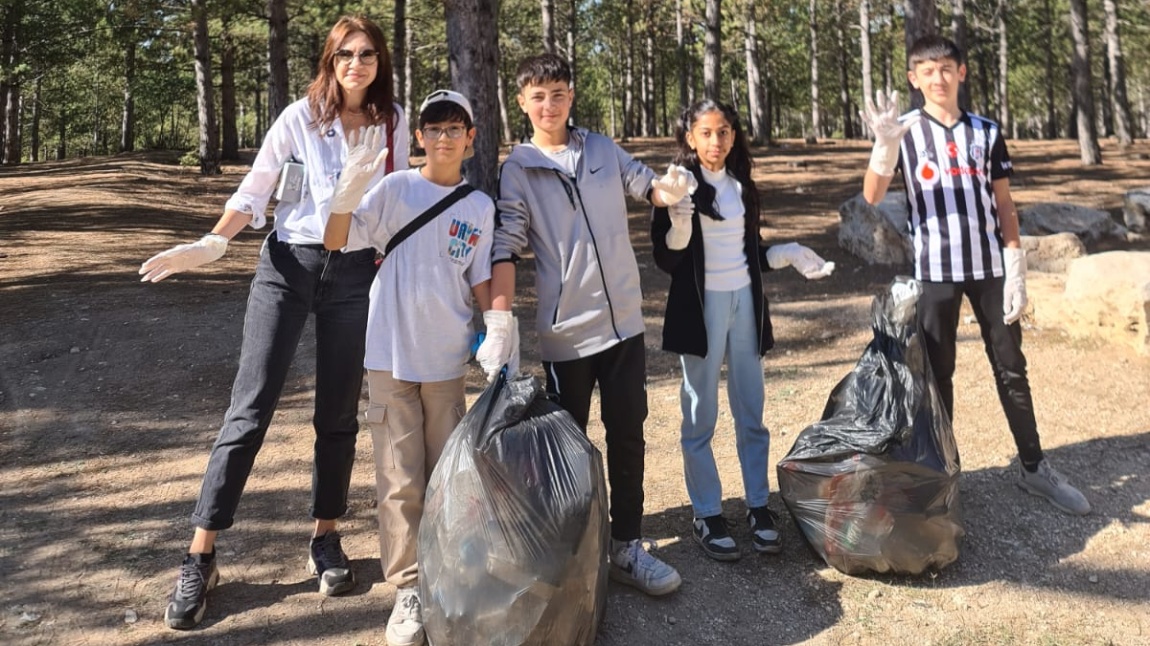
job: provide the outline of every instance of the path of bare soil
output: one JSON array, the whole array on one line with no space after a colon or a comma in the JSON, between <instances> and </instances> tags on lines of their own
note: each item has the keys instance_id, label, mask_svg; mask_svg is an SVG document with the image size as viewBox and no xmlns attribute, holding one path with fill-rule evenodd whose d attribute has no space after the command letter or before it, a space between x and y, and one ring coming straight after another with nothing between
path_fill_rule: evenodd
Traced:
<instances>
[{"instance_id":1,"label":"path of bare soil","mask_svg":"<svg viewBox=\"0 0 1150 646\"><path fill-rule=\"evenodd\" d=\"M162 155L140 154L0 169L0 642L8 644L380 644L394 592L380 580L369 435L360 444L344 541L361 581L350 597L322 598L305 570L313 347L306 339L241 507L239 523L220 540L222 578L201 629L181 634L163 628L162 611L190 531L188 519L234 373L247 288L262 235L246 231L217 264L151 286L137 282L136 269L143 258L206 232L246 168L230 166L222 177L202 178ZM644 209L633 208L632 235L643 273L650 370L646 531L685 578L680 593L656 600L613 585L599 646L733 644L1150 644L1150 358L1134 356L1124 347L1068 339L1060 330L1027 328L1026 345L1040 426L1049 456L1085 490L1096 511L1086 518L1069 518L1014 487L1013 450L974 325L960 328L955 425L964 469L961 487L967 533L959 561L939 574L919 577L846 577L814 559L785 514L783 554L723 564L706 559L688 537L690 517L678 448L677 361L659 349L662 303L669 282L652 263ZM768 275L767 288L779 342L765 361L772 469L802 428L817 419L831 388L851 367L870 337L867 313L870 298L898 269L866 266L836 247L837 206L859 189L868 149L862 144L786 144L757 152L770 240L800 240L839 265L831 279L808 283L789 270ZM1119 212L1122 192L1149 182L1150 146L1123 151L1104 146L1105 166L1083 170L1072 142L1014 143L1016 202L1067 201ZM742 519L741 487L729 415L724 404L715 450L727 487L726 516ZM628 147L657 168L666 165L671 146L665 141L636 141ZM522 327L532 329L531 272L523 272ZM535 339L524 336L524 364L539 370ZM469 379L471 397L483 386L477 367ZM589 433L601 447L601 427L594 423ZM747 545L746 528L740 521L735 537Z\"/></svg>"}]
</instances>

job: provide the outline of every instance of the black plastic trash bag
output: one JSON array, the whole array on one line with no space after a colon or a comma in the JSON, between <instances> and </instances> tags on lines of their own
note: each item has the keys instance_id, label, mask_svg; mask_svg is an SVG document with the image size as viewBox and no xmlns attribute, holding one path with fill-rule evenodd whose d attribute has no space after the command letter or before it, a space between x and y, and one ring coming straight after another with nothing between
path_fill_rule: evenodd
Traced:
<instances>
[{"instance_id":1,"label":"black plastic trash bag","mask_svg":"<svg viewBox=\"0 0 1150 646\"><path fill-rule=\"evenodd\" d=\"M874 336L854 368L832 391L821 420L805 429L777 468L781 496L808 543L833 567L850 575L870 571L916 574L945 567L957 558L962 529L958 499L959 459L951 424L940 398L917 327L915 305L922 290L916 281L901 276L873 301L871 311Z\"/></svg>"},{"instance_id":2,"label":"black plastic trash bag","mask_svg":"<svg viewBox=\"0 0 1150 646\"><path fill-rule=\"evenodd\" d=\"M501 375L480 397L453 432L430 479L418 540L419 578L425 630L432 646L481 645L591 645L605 608L607 579L607 501L601 456L569 414L547 398L537 378L507 380Z\"/></svg>"}]
</instances>

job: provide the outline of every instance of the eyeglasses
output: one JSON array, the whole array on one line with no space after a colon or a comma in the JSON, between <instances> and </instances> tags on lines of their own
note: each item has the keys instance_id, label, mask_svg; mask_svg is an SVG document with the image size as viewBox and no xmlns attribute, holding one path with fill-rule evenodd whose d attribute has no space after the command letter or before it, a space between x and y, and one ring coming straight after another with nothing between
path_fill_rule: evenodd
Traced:
<instances>
[{"instance_id":1,"label":"eyeglasses","mask_svg":"<svg viewBox=\"0 0 1150 646\"><path fill-rule=\"evenodd\" d=\"M468 129L461 125L453 125L445 128L434 126L425 127L421 129L424 139L431 141L437 141L441 136L445 135L450 139L458 139L465 135Z\"/></svg>"},{"instance_id":2,"label":"eyeglasses","mask_svg":"<svg viewBox=\"0 0 1150 646\"><path fill-rule=\"evenodd\" d=\"M361 64L369 66L375 64L379 56L379 52L372 50L363 50L357 53L344 49L339 49L334 54L334 59L338 65L350 65L353 59L358 58Z\"/></svg>"}]
</instances>

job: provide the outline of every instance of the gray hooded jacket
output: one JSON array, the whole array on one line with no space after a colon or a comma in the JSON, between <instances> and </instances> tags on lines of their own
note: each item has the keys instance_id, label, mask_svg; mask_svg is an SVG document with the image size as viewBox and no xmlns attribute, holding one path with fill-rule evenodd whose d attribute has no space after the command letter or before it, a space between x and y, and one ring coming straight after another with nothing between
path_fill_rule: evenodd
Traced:
<instances>
[{"instance_id":1,"label":"gray hooded jacket","mask_svg":"<svg viewBox=\"0 0 1150 646\"><path fill-rule=\"evenodd\" d=\"M593 355L644 331L639 274L629 235L625 194L645 201L655 174L607 137L577 127L570 130L570 145L580 150L574 178L570 176L535 146L522 144L515 147L501 167L496 228L493 241L493 263L516 261L528 246L535 256L538 305L536 319L543 361L567 361Z\"/></svg>"}]
</instances>

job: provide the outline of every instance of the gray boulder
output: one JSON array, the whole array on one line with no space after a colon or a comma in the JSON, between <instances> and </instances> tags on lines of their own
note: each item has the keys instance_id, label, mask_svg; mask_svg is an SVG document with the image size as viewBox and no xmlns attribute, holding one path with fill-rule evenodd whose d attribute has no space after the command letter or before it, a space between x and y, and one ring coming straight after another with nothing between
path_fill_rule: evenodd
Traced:
<instances>
[{"instance_id":1,"label":"gray boulder","mask_svg":"<svg viewBox=\"0 0 1150 646\"><path fill-rule=\"evenodd\" d=\"M1138 233L1147 233L1147 217L1150 212L1150 188L1143 188L1129 191L1125 194L1123 212L1125 225L1131 231Z\"/></svg>"},{"instance_id":2,"label":"gray boulder","mask_svg":"<svg viewBox=\"0 0 1150 646\"><path fill-rule=\"evenodd\" d=\"M905 194L901 191L890 191L877 207L869 205L860 193L840 206L840 226L838 240L841 247L869 264L910 265L913 261L911 242L907 232L908 208Z\"/></svg>"},{"instance_id":3,"label":"gray boulder","mask_svg":"<svg viewBox=\"0 0 1150 646\"><path fill-rule=\"evenodd\" d=\"M1071 261L1086 254L1085 244L1075 235L1071 233L1058 233L1044 236L1021 236L1021 247L1025 250L1028 269L1034 271L1057 273L1062 273L1066 272Z\"/></svg>"},{"instance_id":4,"label":"gray boulder","mask_svg":"<svg viewBox=\"0 0 1150 646\"><path fill-rule=\"evenodd\" d=\"M1088 243L1110 237L1125 238L1127 232L1125 228L1115 222L1107 212L1071 204L1057 203L1040 203L1021 210L1019 214L1021 234L1033 236L1067 232L1075 234Z\"/></svg>"}]
</instances>

